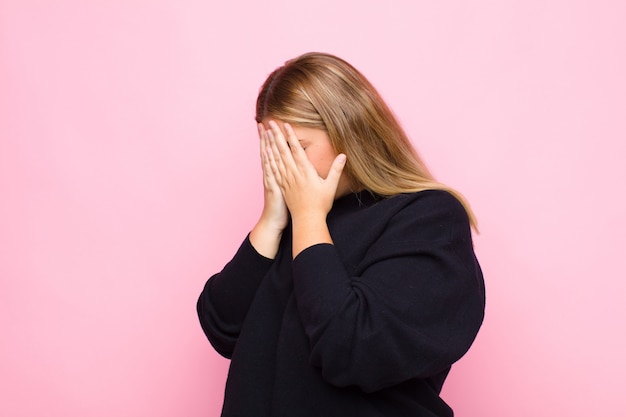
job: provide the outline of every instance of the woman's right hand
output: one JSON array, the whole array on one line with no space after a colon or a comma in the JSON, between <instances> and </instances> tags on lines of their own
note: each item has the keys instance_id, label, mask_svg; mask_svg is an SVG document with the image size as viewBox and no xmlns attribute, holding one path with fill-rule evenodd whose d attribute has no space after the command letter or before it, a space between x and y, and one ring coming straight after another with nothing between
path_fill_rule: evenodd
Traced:
<instances>
[{"instance_id":1,"label":"woman's right hand","mask_svg":"<svg viewBox=\"0 0 626 417\"><path fill-rule=\"evenodd\" d=\"M260 152L263 176L264 196L264 207L260 218L250 234L250 241L254 248L263 256L273 259L276 255L283 231L288 223L289 213L281 191L277 183L270 165L268 154L269 142L263 125L259 123L258 128L260 140Z\"/></svg>"}]
</instances>

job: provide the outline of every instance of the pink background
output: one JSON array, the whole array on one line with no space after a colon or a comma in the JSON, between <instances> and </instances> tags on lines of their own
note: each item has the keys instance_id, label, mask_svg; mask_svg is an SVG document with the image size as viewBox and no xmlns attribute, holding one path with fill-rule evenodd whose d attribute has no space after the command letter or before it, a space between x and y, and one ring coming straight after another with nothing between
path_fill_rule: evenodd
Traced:
<instances>
[{"instance_id":1,"label":"pink background","mask_svg":"<svg viewBox=\"0 0 626 417\"><path fill-rule=\"evenodd\" d=\"M626 3L620 0L418 1L297 1L93 0L0 0L0 415L73 417L218 416L228 363L210 348L195 317L195 300L208 276L223 266L256 220L262 197L253 111L257 90L268 73L287 59L312 49L338 54L362 69L389 102L438 178L461 190L473 204L482 228L475 245L485 273L488 293L487 318L478 339L466 357L453 368L443 395L460 416L622 416L626 407L624 388L626 337L626 201L624 195L626 176Z\"/></svg>"}]
</instances>

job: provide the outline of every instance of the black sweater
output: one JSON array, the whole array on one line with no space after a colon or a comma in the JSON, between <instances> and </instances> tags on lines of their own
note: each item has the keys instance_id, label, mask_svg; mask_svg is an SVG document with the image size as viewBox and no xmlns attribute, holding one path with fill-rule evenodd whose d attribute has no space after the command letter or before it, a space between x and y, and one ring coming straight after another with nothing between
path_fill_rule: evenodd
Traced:
<instances>
[{"instance_id":1,"label":"black sweater","mask_svg":"<svg viewBox=\"0 0 626 417\"><path fill-rule=\"evenodd\" d=\"M318 244L304 250L292 261L290 228L285 229L276 260L267 259L256 252L247 238L223 270L209 279L198 301L198 313L202 327L214 348L231 360L222 417L306 416L341 417L360 416L453 416L452 411L438 395L451 366L469 349L482 322L484 309L484 285L481 271L473 251L468 217L462 205L448 192L432 190L381 199L364 192L336 199L327 221L334 244Z\"/></svg>"}]
</instances>

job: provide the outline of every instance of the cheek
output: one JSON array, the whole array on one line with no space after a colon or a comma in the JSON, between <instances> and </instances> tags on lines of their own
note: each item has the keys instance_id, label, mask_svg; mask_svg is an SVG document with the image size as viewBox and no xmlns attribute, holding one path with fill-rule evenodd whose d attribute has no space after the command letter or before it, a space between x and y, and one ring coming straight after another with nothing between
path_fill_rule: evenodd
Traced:
<instances>
[{"instance_id":1,"label":"cheek","mask_svg":"<svg viewBox=\"0 0 626 417\"><path fill-rule=\"evenodd\" d=\"M309 160L315 168L318 174L325 179L336 156L333 152L322 152L308 151L307 156Z\"/></svg>"}]
</instances>

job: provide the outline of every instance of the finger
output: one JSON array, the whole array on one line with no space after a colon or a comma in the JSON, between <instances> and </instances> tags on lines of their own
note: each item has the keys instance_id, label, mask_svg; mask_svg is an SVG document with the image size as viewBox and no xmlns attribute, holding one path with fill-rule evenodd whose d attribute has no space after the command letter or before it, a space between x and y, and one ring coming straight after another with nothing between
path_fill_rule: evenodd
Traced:
<instances>
[{"instance_id":1,"label":"finger","mask_svg":"<svg viewBox=\"0 0 626 417\"><path fill-rule=\"evenodd\" d=\"M267 153L267 142L265 137L265 133L263 125L259 123L257 126L258 131L260 140L259 143L262 173L263 175L263 184L265 189L269 189L272 184L271 178L272 176L271 169L268 158Z\"/></svg>"},{"instance_id":2,"label":"finger","mask_svg":"<svg viewBox=\"0 0 626 417\"><path fill-rule=\"evenodd\" d=\"M268 151L269 147L266 131L261 127L259 128L260 140L260 149L261 157L264 162L268 160L267 149Z\"/></svg>"},{"instance_id":3,"label":"finger","mask_svg":"<svg viewBox=\"0 0 626 417\"><path fill-rule=\"evenodd\" d=\"M328 174L325 181L330 185L333 185L336 189L337 187L346 162L346 154L339 154L335 159L332 164Z\"/></svg>"},{"instance_id":4,"label":"finger","mask_svg":"<svg viewBox=\"0 0 626 417\"><path fill-rule=\"evenodd\" d=\"M268 139L268 147L270 151L270 159L272 163L272 167L276 167L278 171L277 177L285 178L287 171L291 168L287 168L285 161L283 157L284 153L279 149L279 142L274 134L273 130L266 130L266 136ZM290 165L294 165L292 160Z\"/></svg>"},{"instance_id":5,"label":"finger","mask_svg":"<svg viewBox=\"0 0 626 417\"><path fill-rule=\"evenodd\" d=\"M285 122L284 127L287 138L287 142L289 145L292 154L295 160L301 163L304 161L308 161L306 154L300 142L291 125Z\"/></svg>"},{"instance_id":6,"label":"finger","mask_svg":"<svg viewBox=\"0 0 626 417\"><path fill-rule=\"evenodd\" d=\"M263 160L267 159L265 154L267 146L267 143L265 135L265 131L262 125L260 124L259 123L258 132L259 130L260 146L260 151L261 159Z\"/></svg>"},{"instance_id":7,"label":"finger","mask_svg":"<svg viewBox=\"0 0 626 417\"><path fill-rule=\"evenodd\" d=\"M281 159L285 165L291 168L294 166L293 161L293 157L292 152L282 131L278 125L274 120L269 122L272 143L276 145L276 149L278 150Z\"/></svg>"},{"instance_id":8,"label":"finger","mask_svg":"<svg viewBox=\"0 0 626 417\"><path fill-rule=\"evenodd\" d=\"M284 123L284 128L287 135L288 144L289 144L292 156L296 165L301 168L301 172L308 172L309 175L313 175L318 176L317 171L313 165L310 161L295 132L290 124Z\"/></svg>"},{"instance_id":9,"label":"finger","mask_svg":"<svg viewBox=\"0 0 626 417\"><path fill-rule=\"evenodd\" d=\"M271 165L271 163L266 157L264 164L264 185L267 190L275 190L279 189L278 183L276 178L274 174L274 170Z\"/></svg>"},{"instance_id":10,"label":"finger","mask_svg":"<svg viewBox=\"0 0 626 417\"><path fill-rule=\"evenodd\" d=\"M264 139L265 133L265 129L262 123L258 123L257 125L257 129L260 141L261 151L261 156L263 157L262 152L263 154Z\"/></svg>"},{"instance_id":11,"label":"finger","mask_svg":"<svg viewBox=\"0 0 626 417\"><path fill-rule=\"evenodd\" d=\"M269 159L267 152L266 140L267 139L263 138L260 140L261 144L261 155L264 185L266 189L270 188L275 182L272 171Z\"/></svg>"},{"instance_id":12,"label":"finger","mask_svg":"<svg viewBox=\"0 0 626 417\"><path fill-rule=\"evenodd\" d=\"M272 174L277 183L280 184L283 177L285 173L285 169L277 149L273 140L271 131L265 131L265 152L266 158Z\"/></svg>"}]
</instances>

